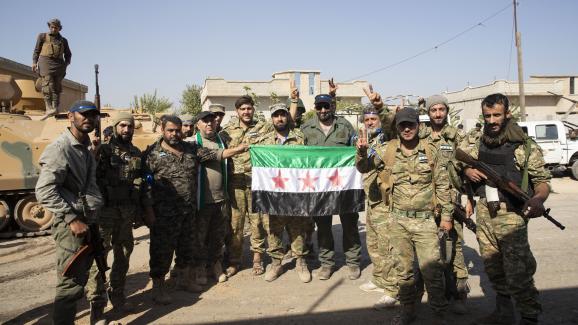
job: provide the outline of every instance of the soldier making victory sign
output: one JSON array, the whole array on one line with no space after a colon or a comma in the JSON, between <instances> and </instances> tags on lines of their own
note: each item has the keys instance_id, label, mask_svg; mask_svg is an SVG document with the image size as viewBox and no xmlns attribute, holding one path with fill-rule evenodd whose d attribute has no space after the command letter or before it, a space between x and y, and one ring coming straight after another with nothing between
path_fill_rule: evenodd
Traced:
<instances>
[{"instance_id":1,"label":"soldier making victory sign","mask_svg":"<svg viewBox=\"0 0 578 325\"><path fill-rule=\"evenodd\" d=\"M426 284L430 305L434 311L433 324L445 324L444 313L448 304L444 292L438 232L452 230L452 215L453 207L450 200L448 175L444 166L440 165L440 156L427 141L418 139L418 113L412 108L403 108L396 113L395 121L399 139L391 140L385 145L376 148L376 154L370 157L368 153L368 144L366 136L360 136L357 141L358 157L358 164L367 164L369 169L381 166L382 170L379 175L383 200L387 207L393 223L390 232L393 251L397 258L398 265L399 299L402 307L399 314L392 320L392 325L408 324L415 320L417 314L415 309L416 297L413 268L416 255ZM435 221L435 210L439 203L441 216L439 228Z\"/></svg>"}]
</instances>

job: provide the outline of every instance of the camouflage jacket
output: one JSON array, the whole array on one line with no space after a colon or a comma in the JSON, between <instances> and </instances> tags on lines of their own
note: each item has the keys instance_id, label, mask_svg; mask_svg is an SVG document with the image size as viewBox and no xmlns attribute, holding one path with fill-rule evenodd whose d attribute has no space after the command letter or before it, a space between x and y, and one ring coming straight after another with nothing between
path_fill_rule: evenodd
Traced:
<instances>
[{"instance_id":1,"label":"camouflage jacket","mask_svg":"<svg viewBox=\"0 0 578 325\"><path fill-rule=\"evenodd\" d=\"M219 134L224 142L225 142L228 148L233 148L243 143L248 145L255 144L261 135L270 132L273 128L272 123L254 120L248 128L244 128L239 124L241 123L239 119L232 119L223 129ZM251 177L250 152L244 152L231 158L231 169L233 174L244 174Z\"/></svg>"},{"instance_id":2,"label":"camouflage jacket","mask_svg":"<svg viewBox=\"0 0 578 325\"><path fill-rule=\"evenodd\" d=\"M265 134L259 138L256 142L257 144L266 145L280 144L281 145L304 145L304 135L300 130L296 129L291 129L288 134L286 138L282 139L277 137L277 131L273 130ZM282 140L282 142L279 141Z\"/></svg>"},{"instance_id":3,"label":"camouflage jacket","mask_svg":"<svg viewBox=\"0 0 578 325\"><path fill-rule=\"evenodd\" d=\"M319 118L316 116L308 120L300 127L305 137L305 144L312 146L350 146L354 144L352 142L355 135L355 131L352 125L344 117L336 116L333 126L328 135L325 135L319 124Z\"/></svg>"},{"instance_id":4,"label":"camouflage jacket","mask_svg":"<svg viewBox=\"0 0 578 325\"><path fill-rule=\"evenodd\" d=\"M55 214L55 218L63 218L66 223L70 223L78 217L83 217L83 207L79 200L79 192L85 192L89 210L96 211L102 206L102 196L96 182L96 162L92 154L88 149L91 143L80 143L67 128L56 140L46 147L39 160L40 172L35 191L38 202L45 208ZM95 213L84 217L89 218L95 216ZM97 222L95 218L88 222Z\"/></svg>"},{"instance_id":5,"label":"camouflage jacket","mask_svg":"<svg viewBox=\"0 0 578 325\"><path fill-rule=\"evenodd\" d=\"M458 173L457 163L455 159L455 152L457 148L460 148L465 138L465 133L462 131L448 124L443 127L439 135L434 135L431 126L425 126L423 123L424 127L420 127L420 138L427 139L430 144L432 144L439 153L440 164L447 167L450 179L450 185L455 189L460 190L462 181Z\"/></svg>"},{"instance_id":6,"label":"camouflage jacket","mask_svg":"<svg viewBox=\"0 0 578 325\"><path fill-rule=\"evenodd\" d=\"M215 150L200 147L194 143L180 141L184 151L181 155L177 155L161 147L162 138L146 149L143 159L143 172L146 182L143 195L142 202L144 206L152 206L158 215L167 216L180 214L191 213L196 210L196 203L198 168L200 163L209 160L217 159L217 151Z\"/></svg>"},{"instance_id":7,"label":"camouflage jacket","mask_svg":"<svg viewBox=\"0 0 578 325\"><path fill-rule=\"evenodd\" d=\"M449 177L445 166L441 164L439 154L432 145L428 143L434 162L429 162L422 140L419 144L408 157L403 153L399 144L396 149L394 162L392 166L384 166L386 149L389 143L379 145L375 148L376 154L370 157L357 153L357 164L359 172L366 172L373 169L390 168L392 180L392 207L407 211L434 211L434 203L441 205L441 220L452 221L453 205L451 201ZM432 171L431 165L435 166Z\"/></svg>"},{"instance_id":8,"label":"camouflage jacket","mask_svg":"<svg viewBox=\"0 0 578 325\"><path fill-rule=\"evenodd\" d=\"M541 183L546 183L550 186L551 174L545 167L545 163L542 150L536 142L532 140L530 143L530 154L528 158L528 174L529 182L535 186ZM519 171L523 170L525 163L525 149L523 143L514 150L515 165ZM480 138L471 149L469 153L473 158L478 159L479 150L481 138Z\"/></svg>"},{"instance_id":9,"label":"camouflage jacket","mask_svg":"<svg viewBox=\"0 0 578 325\"><path fill-rule=\"evenodd\" d=\"M377 182L378 174L383 165L376 166L376 168L368 168L369 159L372 159L377 153L376 148L387 143L387 136L382 132L370 139L369 146L367 153L367 157L361 157L360 152L357 150L356 161L356 166L358 170L364 174L364 188L369 206L374 206L383 201L382 195Z\"/></svg>"},{"instance_id":10,"label":"camouflage jacket","mask_svg":"<svg viewBox=\"0 0 578 325\"><path fill-rule=\"evenodd\" d=\"M140 197L140 187L142 178L141 161L141 151L131 143L125 145L118 140L116 136L113 136L108 143L102 144L99 148L96 155L97 165L96 176L97 174L97 182L105 201L105 205L110 206L115 206L120 204L127 205L138 205Z\"/></svg>"}]
</instances>

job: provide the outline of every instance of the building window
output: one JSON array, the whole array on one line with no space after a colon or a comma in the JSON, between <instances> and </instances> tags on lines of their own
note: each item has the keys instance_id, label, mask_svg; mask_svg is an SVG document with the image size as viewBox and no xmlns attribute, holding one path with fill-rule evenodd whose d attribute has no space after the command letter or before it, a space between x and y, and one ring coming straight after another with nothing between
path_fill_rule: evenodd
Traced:
<instances>
[{"instance_id":1,"label":"building window","mask_svg":"<svg viewBox=\"0 0 578 325\"><path fill-rule=\"evenodd\" d=\"M570 94L573 95L575 94L575 77L570 77Z\"/></svg>"},{"instance_id":2,"label":"building window","mask_svg":"<svg viewBox=\"0 0 578 325\"><path fill-rule=\"evenodd\" d=\"M536 128L536 140L557 140L558 138L558 131L556 125L552 124L548 125L537 125Z\"/></svg>"},{"instance_id":3,"label":"building window","mask_svg":"<svg viewBox=\"0 0 578 325\"><path fill-rule=\"evenodd\" d=\"M295 71L294 76L295 87L300 91L300 83L301 79L300 72L296 72Z\"/></svg>"},{"instance_id":4,"label":"building window","mask_svg":"<svg viewBox=\"0 0 578 325\"><path fill-rule=\"evenodd\" d=\"M315 89L315 74L313 73L309 73L309 95L314 95Z\"/></svg>"}]
</instances>

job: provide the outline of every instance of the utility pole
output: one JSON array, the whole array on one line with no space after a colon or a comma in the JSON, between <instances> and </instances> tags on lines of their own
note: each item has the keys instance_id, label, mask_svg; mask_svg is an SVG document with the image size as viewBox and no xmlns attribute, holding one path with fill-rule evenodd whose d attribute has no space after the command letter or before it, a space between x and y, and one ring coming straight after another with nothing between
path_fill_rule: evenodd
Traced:
<instances>
[{"instance_id":1,"label":"utility pole","mask_svg":"<svg viewBox=\"0 0 578 325\"><path fill-rule=\"evenodd\" d=\"M522 55L521 38L521 34L518 30L517 21L517 0L513 0L514 12L514 24L515 34L517 53L518 77L519 89L519 97L520 113L521 121L526 121L525 95L524 88L524 81L523 70Z\"/></svg>"}]
</instances>

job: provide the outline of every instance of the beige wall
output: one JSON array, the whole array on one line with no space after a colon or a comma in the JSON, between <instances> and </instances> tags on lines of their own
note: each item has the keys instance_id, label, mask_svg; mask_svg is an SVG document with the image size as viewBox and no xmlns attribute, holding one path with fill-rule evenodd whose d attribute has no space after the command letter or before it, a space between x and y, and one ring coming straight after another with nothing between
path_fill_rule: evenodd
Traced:
<instances>
[{"instance_id":1,"label":"beige wall","mask_svg":"<svg viewBox=\"0 0 578 325\"><path fill-rule=\"evenodd\" d=\"M0 57L0 74L12 75L22 92L22 99L13 106L17 109L24 110L28 113L33 113L43 114L45 107L42 93L36 91L34 84L37 75L32 71L30 66L22 64ZM63 111L67 110L75 101L85 99L88 87L79 83L67 79L63 79L62 88L60 110Z\"/></svg>"},{"instance_id":2,"label":"beige wall","mask_svg":"<svg viewBox=\"0 0 578 325\"><path fill-rule=\"evenodd\" d=\"M559 95L567 97L571 99L578 100L578 96L569 94L569 77L555 77L544 76L540 77L531 77L528 81L524 83L525 93L527 120L560 120L566 112L573 104ZM488 95L495 93L501 93L507 96L514 105L518 105L519 101L518 83L514 81L497 80L490 84L474 87L468 87L458 91L444 93L450 104L451 109L457 110L461 110L459 116L466 129L470 129L474 126L481 114L481 101ZM569 121L578 122L578 114L571 114L568 119ZM573 113L577 113L575 109Z\"/></svg>"}]
</instances>

